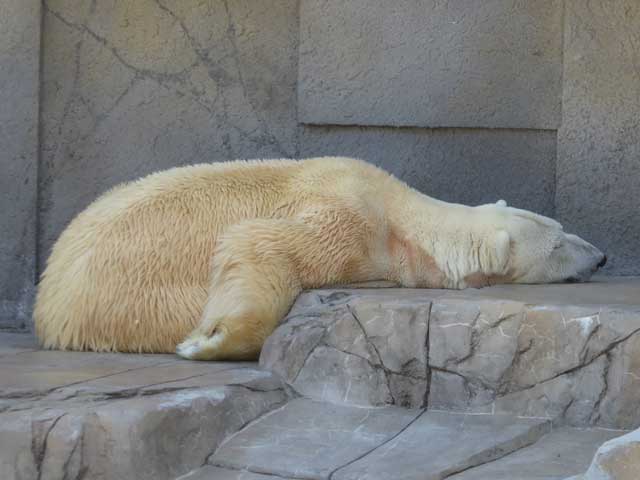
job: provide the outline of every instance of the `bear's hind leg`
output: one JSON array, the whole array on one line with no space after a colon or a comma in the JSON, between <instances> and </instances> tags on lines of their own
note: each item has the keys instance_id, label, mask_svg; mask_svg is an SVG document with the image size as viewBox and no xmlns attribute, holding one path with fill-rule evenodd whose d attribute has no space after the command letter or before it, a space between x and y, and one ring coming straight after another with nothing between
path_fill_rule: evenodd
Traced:
<instances>
[{"instance_id":1,"label":"bear's hind leg","mask_svg":"<svg viewBox=\"0 0 640 480\"><path fill-rule=\"evenodd\" d=\"M177 355L194 360L256 360L263 343L289 309L301 289L297 273L289 257L286 236L296 228L296 222L281 220L252 220L231 227L220 239L214 255L214 265L209 295L200 324L176 349Z\"/></svg>"},{"instance_id":2,"label":"bear's hind leg","mask_svg":"<svg viewBox=\"0 0 640 480\"><path fill-rule=\"evenodd\" d=\"M200 324L177 348L177 353L185 358L203 360L252 360L257 358L264 342L288 311L301 289L317 287L337 283L355 282L377 279L367 255L366 240L370 233L367 224L361 216L347 208L330 208L311 211L294 219L259 219L246 221L231 227L220 239L213 258L213 268L208 300Z\"/></svg>"}]
</instances>

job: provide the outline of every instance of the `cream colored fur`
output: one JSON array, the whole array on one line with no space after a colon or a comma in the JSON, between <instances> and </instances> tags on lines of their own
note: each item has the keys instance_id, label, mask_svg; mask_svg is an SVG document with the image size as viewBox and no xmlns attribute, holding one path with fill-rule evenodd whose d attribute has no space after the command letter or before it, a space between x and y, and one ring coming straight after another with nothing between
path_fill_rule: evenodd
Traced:
<instances>
[{"instance_id":1,"label":"cream colored fur","mask_svg":"<svg viewBox=\"0 0 640 480\"><path fill-rule=\"evenodd\" d=\"M255 359L263 343L289 309L301 289L351 282L386 279L411 287L460 288L494 283L556 281L592 268L602 258L599 251L580 239L572 241L555 221L506 206L503 202L475 207L450 204L427 197L379 169L358 160L343 158L320 158L301 161L254 161L199 165L168 170L116 188L106 193L73 220L55 245L39 287L35 311L36 332L44 348L132 352L174 352L179 342L178 353L190 359ZM554 259L553 254L564 241L568 256Z\"/></svg>"}]
</instances>

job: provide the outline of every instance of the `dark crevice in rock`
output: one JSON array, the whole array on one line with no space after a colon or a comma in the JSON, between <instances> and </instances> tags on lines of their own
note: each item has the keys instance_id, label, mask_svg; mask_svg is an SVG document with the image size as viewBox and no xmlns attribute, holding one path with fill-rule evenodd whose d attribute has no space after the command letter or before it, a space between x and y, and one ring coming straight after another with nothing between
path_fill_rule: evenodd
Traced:
<instances>
[{"instance_id":1,"label":"dark crevice in rock","mask_svg":"<svg viewBox=\"0 0 640 480\"><path fill-rule=\"evenodd\" d=\"M326 335L326 330L325 333L321 336L313 347L309 349L309 351L307 354L298 371L290 382L292 386L297 380L300 374L305 367L308 361L312 354L318 346L322 344L323 340Z\"/></svg>"},{"instance_id":2,"label":"dark crevice in rock","mask_svg":"<svg viewBox=\"0 0 640 480\"><path fill-rule=\"evenodd\" d=\"M603 370L602 375L603 387L593 407L590 422L595 425L600 420L601 416L600 407L608 392L609 386L608 376L611 364L611 353L607 352Z\"/></svg>"},{"instance_id":3,"label":"dark crevice in rock","mask_svg":"<svg viewBox=\"0 0 640 480\"><path fill-rule=\"evenodd\" d=\"M587 339L586 339L579 355L580 361L584 363L587 359L589 345L591 341L598 332L600 330L601 324L597 323L595 327L589 333Z\"/></svg>"},{"instance_id":4,"label":"dark crevice in rock","mask_svg":"<svg viewBox=\"0 0 640 480\"><path fill-rule=\"evenodd\" d=\"M368 346L375 352L379 365L373 364L367 359L354 353L343 351L332 345L325 345L332 348L333 348L346 354L357 356L368 362L373 368L380 368L387 374L389 373L417 380L424 380L427 378L408 374L403 371L396 371L389 368L383 363L382 357L375 343L371 341L362 323L356 314L351 305L347 304L347 308L349 312L362 332L363 335ZM413 362L417 361L415 358L405 363L405 365L409 365Z\"/></svg>"},{"instance_id":5,"label":"dark crevice in rock","mask_svg":"<svg viewBox=\"0 0 640 480\"><path fill-rule=\"evenodd\" d=\"M426 334L425 339L425 350L426 354L425 363L425 375L427 384L425 394L423 400L423 405L422 405L425 409L429 407L429 399L431 387L431 381L432 371L429 365L430 343L430 333L431 315L433 304L433 302L429 302L428 310L427 315Z\"/></svg>"},{"instance_id":6,"label":"dark crevice in rock","mask_svg":"<svg viewBox=\"0 0 640 480\"><path fill-rule=\"evenodd\" d=\"M477 314L474 318L469 327L471 331L471 337L470 341L469 352L465 356L445 362L445 368L451 364L458 365L475 356L476 350L479 345L481 335L481 331L475 328L478 320L480 317L481 313L479 310Z\"/></svg>"},{"instance_id":7,"label":"dark crevice in rock","mask_svg":"<svg viewBox=\"0 0 640 480\"><path fill-rule=\"evenodd\" d=\"M476 377L472 378L469 378L462 374L454 370L450 370L446 368L430 366L432 371L440 372L453 375L460 377L463 381L466 389L471 385L478 385L484 389L491 391L495 391L495 388L487 384L481 379ZM468 392L472 398L476 394L469 390Z\"/></svg>"},{"instance_id":8,"label":"dark crevice in rock","mask_svg":"<svg viewBox=\"0 0 640 480\"><path fill-rule=\"evenodd\" d=\"M372 448L355 458L341 466L333 470L328 476L328 480L333 480L334 475L339 471L349 466L363 458L367 456L379 448L391 442L397 438L403 433L412 425L421 418L421 416L425 414L427 410L423 409L409 422L395 434L386 440Z\"/></svg>"},{"instance_id":9,"label":"dark crevice in rock","mask_svg":"<svg viewBox=\"0 0 640 480\"><path fill-rule=\"evenodd\" d=\"M264 389L244 384L235 383L231 383L226 385L226 387L231 387L243 389L251 392L258 393L269 393L279 391L284 391L284 387L281 386L268 389Z\"/></svg>"},{"instance_id":10,"label":"dark crevice in rock","mask_svg":"<svg viewBox=\"0 0 640 480\"><path fill-rule=\"evenodd\" d=\"M618 340L612 342L600 352L584 363L569 368L555 374L548 378L539 381L533 384L514 390L510 389L506 386L503 387L497 392L501 395L517 393L532 389L541 384L549 382L561 376L571 374L589 366L592 364L604 355L607 359L607 364L610 358L609 353L620 344L626 341L631 337L639 332L640 332L640 328L638 328Z\"/></svg>"},{"instance_id":11,"label":"dark crevice in rock","mask_svg":"<svg viewBox=\"0 0 640 480\"><path fill-rule=\"evenodd\" d=\"M40 480L42 477L42 468L46 453L49 435L56 425L67 413L63 413L54 418L40 421L37 420L32 423L32 440L31 449L37 473L37 479ZM39 434L46 423L49 423L41 439Z\"/></svg>"},{"instance_id":12,"label":"dark crevice in rock","mask_svg":"<svg viewBox=\"0 0 640 480\"><path fill-rule=\"evenodd\" d=\"M360 329L368 346L372 348L376 355L379 363L382 368L385 368L384 362L382 361L382 357L379 351L374 343L370 340L368 335L363 325L350 304L347 304L347 309L350 314Z\"/></svg>"},{"instance_id":13,"label":"dark crevice in rock","mask_svg":"<svg viewBox=\"0 0 640 480\"><path fill-rule=\"evenodd\" d=\"M382 371L385 375L392 374L403 377L421 381L425 381L427 379L424 377L420 377L411 375L404 373L398 372L390 369L381 364L372 363L370 359L349 351L343 350L333 345L325 343L321 341L316 347L319 346L335 350L346 355L353 356L363 360L368 363L371 368L377 371Z\"/></svg>"},{"instance_id":14,"label":"dark crevice in rock","mask_svg":"<svg viewBox=\"0 0 640 480\"><path fill-rule=\"evenodd\" d=\"M69 470L69 466L80 446L80 452L82 452L82 447L84 443L84 425L82 425L80 435L76 439L71 450L64 463L62 468L63 474L63 480L71 480ZM74 480L82 479L88 470L88 467L81 465L78 474Z\"/></svg>"},{"instance_id":15,"label":"dark crevice in rock","mask_svg":"<svg viewBox=\"0 0 640 480\"><path fill-rule=\"evenodd\" d=\"M332 306L333 302L339 301L352 296L350 292L338 291L327 295L318 295L318 298L321 304L325 305L328 304Z\"/></svg>"},{"instance_id":16,"label":"dark crevice in rock","mask_svg":"<svg viewBox=\"0 0 640 480\"><path fill-rule=\"evenodd\" d=\"M574 403L576 399L575 398L571 398L569 402L563 407L562 411L558 416L558 418L565 418L569 410Z\"/></svg>"}]
</instances>

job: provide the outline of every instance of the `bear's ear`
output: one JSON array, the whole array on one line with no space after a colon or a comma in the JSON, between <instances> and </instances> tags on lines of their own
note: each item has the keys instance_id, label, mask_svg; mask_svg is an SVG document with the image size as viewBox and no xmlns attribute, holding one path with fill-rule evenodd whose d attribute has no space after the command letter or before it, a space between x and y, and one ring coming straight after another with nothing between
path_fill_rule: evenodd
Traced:
<instances>
[{"instance_id":1,"label":"bear's ear","mask_svg":"<svg viewBox=\"0 0 640 480\"><path fill-rule=\"evenodd\" d=\"M496 202L496 206L503 207L507 207L507 202L505 200L501 199Z\"/></svg>"},{"instance_id":2,"label":"bear's ear","mask_svg":"<svg viewBox=\"0 0 640 480\"><path fill-rule=\"evenodd\" d=\"M509 233L504 230L500 230L495 233L492 244L493 248L492 260L490 263L491 272L486 273L495 273L499 274L504 272L506 269L510 254L511 248L511 239Z\"/></svg>"}]
</instances>

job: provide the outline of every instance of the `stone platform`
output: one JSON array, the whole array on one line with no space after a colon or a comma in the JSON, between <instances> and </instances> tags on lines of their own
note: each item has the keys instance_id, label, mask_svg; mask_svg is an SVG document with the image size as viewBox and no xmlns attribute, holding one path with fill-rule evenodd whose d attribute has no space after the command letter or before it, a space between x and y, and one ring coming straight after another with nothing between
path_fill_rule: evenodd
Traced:
<instances>
[{"instance_id":1,"label":"stone platform","mask_svg":"<svg viewBox=\"0 0 640 480\"><path fill-rule=\"evenodd\" d=\"M613 279L586 284L495 287L477 290L341 289L311 291L301 295L288 317L267 341L261 355L261 366L276 373L301 395L324 401L369 406L393 405L480 414L504 414L548 419L578 427L596 426L618 429L630 429L640 427L640 289L640 279Z\"/></svg>"},{"instance_id":2,"label":"stone platform","mask_svg":"<svg viewBox=\"0 0 640 480\"><path fill-rule=\"evenodd\" d=\"M386 288L333 289L305 292L265 346L259 363L188 362L171 355L134 355L39 351L31 335L0 333L0 479L186 479L192 480L345 479L406 479L503 480L563 479L577 475L580 480L640 478L640 437L635 429L640 423L640 279L613 279L582 285L499 287L461 292Z\"/></svg>"}]
</instances>

